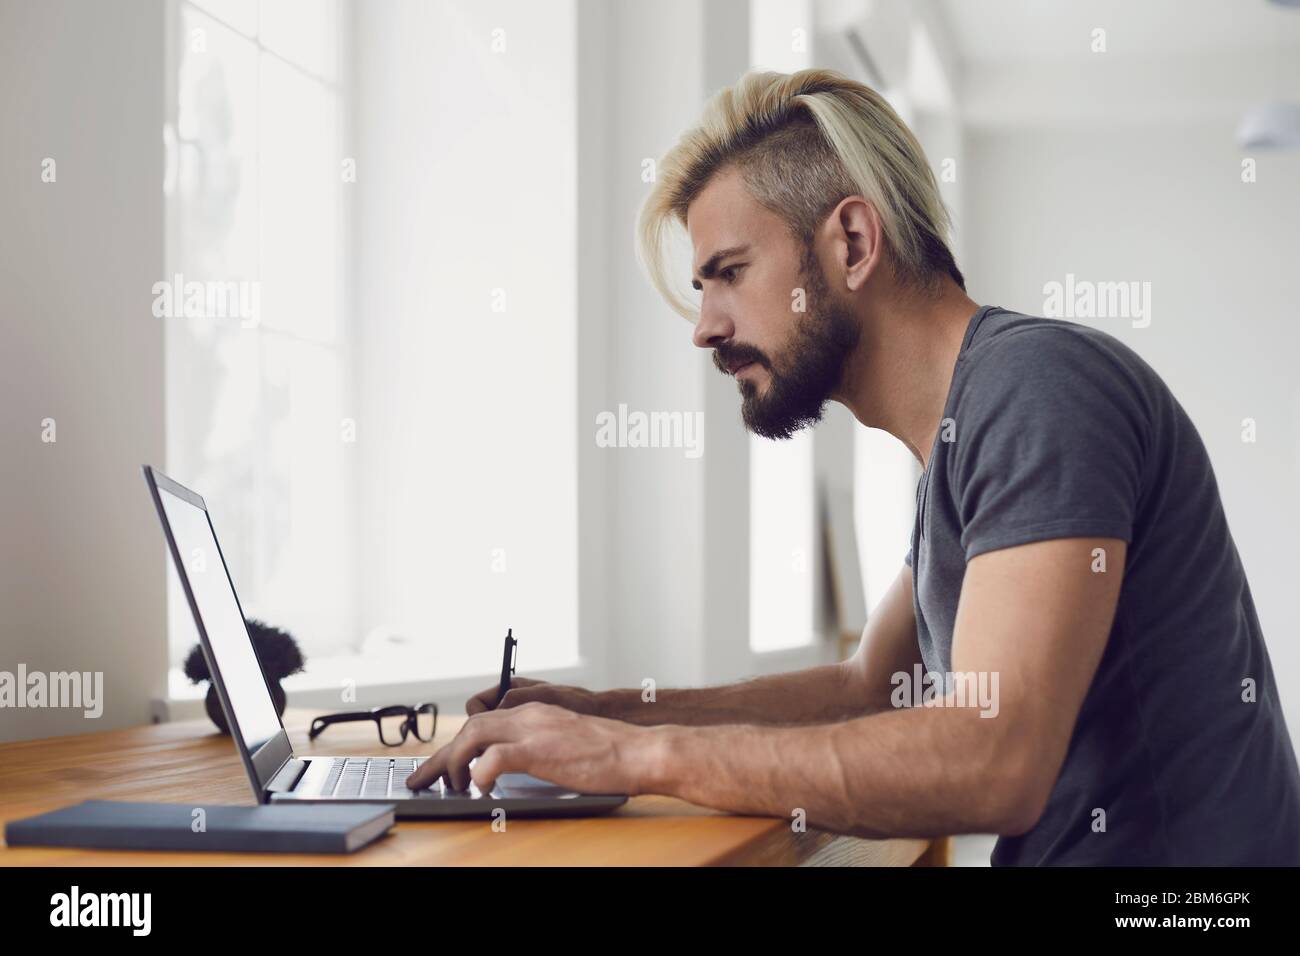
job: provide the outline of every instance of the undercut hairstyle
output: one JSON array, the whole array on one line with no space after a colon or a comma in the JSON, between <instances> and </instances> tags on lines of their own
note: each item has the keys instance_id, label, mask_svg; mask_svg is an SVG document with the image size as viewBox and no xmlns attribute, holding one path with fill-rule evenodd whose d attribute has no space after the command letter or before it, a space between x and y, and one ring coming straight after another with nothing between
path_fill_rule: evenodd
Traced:
<instances>
[{"instance_id":1,"label":"undercut hairstyle","mask_svg":"<svg viewBox=\"0 0 1300 956\"><path fill-rule=\"evenodd\" d=\"M845 197L859 194L877 209L900 281L931 292L944 275L950 277L964 290L966 285L949 248L950 219L920 144L884 98L871 88L832 71L816 69L793 73L753 72L716 94L706 105L700 125L686 132L658 163L656 182L643 206L637 224L637 252L650 280L674 311L694 321L698 312L667 275L667 244L676 228L686 229L688 207L712 179L724 169L737 169L755 200L782 218L806 252L811 249L815 230Z\"/></svg>"}]
</instances>

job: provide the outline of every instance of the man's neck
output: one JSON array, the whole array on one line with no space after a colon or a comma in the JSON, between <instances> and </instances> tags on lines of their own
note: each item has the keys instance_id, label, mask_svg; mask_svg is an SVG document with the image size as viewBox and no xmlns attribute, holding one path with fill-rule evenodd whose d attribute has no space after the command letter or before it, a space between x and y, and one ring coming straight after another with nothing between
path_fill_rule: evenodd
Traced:
<instances>
[{"instance_id":1,"label":"man's neck","mask_svg":"<svg viewBox=\"0 0 1300 956\"><path fill-rule=\"evenodd\" d=\"M980 306L954 283L948 282L936 297L898 296L881 302L862 318L862 337L847 365L842 385L834 397L848 407L862 424L889 432L903 442L922 465L928 467L930 452L939 429L956 362L970 319Z\"/></svg>"}]
</instances>

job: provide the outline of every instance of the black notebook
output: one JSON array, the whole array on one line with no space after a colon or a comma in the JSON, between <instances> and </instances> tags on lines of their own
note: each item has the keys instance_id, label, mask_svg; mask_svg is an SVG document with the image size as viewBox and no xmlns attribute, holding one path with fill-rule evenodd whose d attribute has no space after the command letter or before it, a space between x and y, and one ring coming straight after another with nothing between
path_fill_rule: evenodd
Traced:
<instances>
[{"instance_id":1,"label":"black notebook","mask_svg":"<svg viewBox=\"0 0 1300 956\"><path fill-rule=\"evenodd\" d=\"M298 806L276 805L240 806L127 802L93 800L6 824L4 837L8 846L50 846L107 849L312 853L351 853L387 832L394 823L393 807L380 804L314 804Z\"/></svg>"}]
</instances>

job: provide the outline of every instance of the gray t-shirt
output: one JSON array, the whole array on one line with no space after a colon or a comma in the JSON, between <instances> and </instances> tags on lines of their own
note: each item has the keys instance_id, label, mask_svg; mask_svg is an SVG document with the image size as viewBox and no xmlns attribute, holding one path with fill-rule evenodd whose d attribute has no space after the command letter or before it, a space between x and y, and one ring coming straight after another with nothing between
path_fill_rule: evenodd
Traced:
<instances>
[{"instance_id":1,"label":"gray t-shirt","mask_svg":"<svg viewBox=\"0 0 1300 956\"><path fill-rule=\"evenodd\" d=\"M917 514L910 551L919 646L927 672L950 673L953 630L966 563L980 553L1042 540L1067 537L1112 537L1129 543L1116 618L1102 659L1082 706L1061 771L1039 823L1024 835L999 837L992 864L1175 865L1300 864L1300 774L1244 570L1230 534L1207 452L1188 416L1156 373L1126 345L1102 332L1069 322L1027 316L984 305L971 317L929 464L917 487Z\"/></svg>"}]
</instances>

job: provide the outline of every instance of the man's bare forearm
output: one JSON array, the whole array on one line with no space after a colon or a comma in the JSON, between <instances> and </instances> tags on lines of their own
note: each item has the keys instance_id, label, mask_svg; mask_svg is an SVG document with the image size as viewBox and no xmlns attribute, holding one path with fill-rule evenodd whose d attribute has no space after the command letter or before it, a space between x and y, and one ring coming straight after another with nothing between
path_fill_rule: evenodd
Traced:
<instances>
[{"instance_id":1,"label":"man's bare forearm","mask_svg":"<svg viewBox=\"0 0 1300 956\"><path fill-rule=\"evenodd\" d=\"M981 718L975 709L919 707L885 711L836 724L805 727L697 727L667 726L653 728L644 748L633 756L635 777L645 782L637 792L667 794L701 805L731 812L792 818L802 810L808 825L869 838L942 835L967 832L1015 832L1025 824L1025 800L1016 783L1021 777L1001 720Z\"/></svg>"},{"instance_id":2,"label":"man's bare forearm","mask_svg":"<svg viewBox=\"0 0 1300 956\"><path fill-rule=\"evenodd\" d=\"M888 687L866 689L859 673L845 663L820 666L795 672L765 676L725 685L704 688L656 690L653 701L646 692L636 688L618 689L597 693L600 715L641 725L678 724L700 726L731 724L785 725L833 722L873 712L888 706Z\"/></svg>"}]
</instances>

